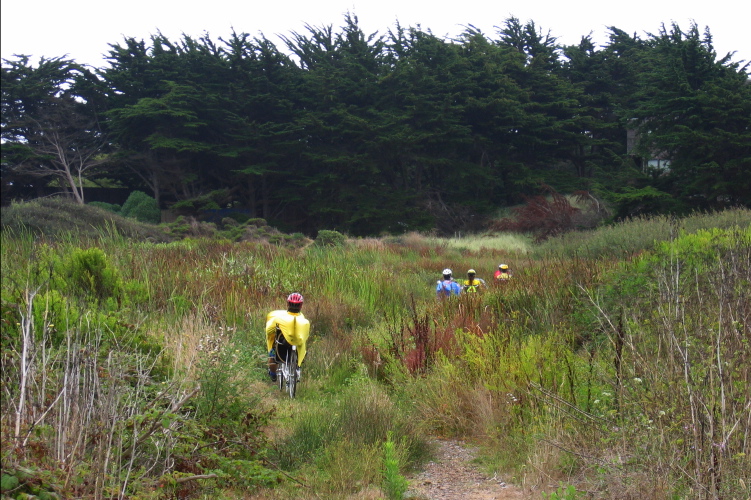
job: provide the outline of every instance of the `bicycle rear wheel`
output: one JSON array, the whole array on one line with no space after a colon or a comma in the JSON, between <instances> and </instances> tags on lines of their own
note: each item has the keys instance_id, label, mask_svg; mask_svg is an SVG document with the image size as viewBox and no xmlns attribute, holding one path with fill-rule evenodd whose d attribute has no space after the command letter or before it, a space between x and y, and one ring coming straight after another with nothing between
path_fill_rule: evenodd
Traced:
<instances>
[{"instance_id":1,"label":"bicycle rear wheel","mask_svg":"<svg viewBox=\"0 0 751 500\"><path fill-rule=\"evenodd\" d=\"M282 362L278 362L277 367L277 381L279 386L279 390L283 392L285 385L285 364Z\"/></svg>"},{"instance_id":2,"label":"bicycle rear wheel","mask_svg":"<svg viewBox=\"0 0 751 500\"><path fill-rule=\"evenodd\" d=\"M279 354L283 352L281 348L281 342L283 338L281 331L277 326L276 332L276 336L274 342L275 355L277 363L277 381L279 385L279 390L284 392L285 386L285 378L286 372L285 359L281 359Z\"/></svg>"},{"instance_id":3,"label":"bicycle rear wheel","mask_svg":"<svg viewBox=\"0 0 751 500\"><path fill-rule=\"evenodd\" d=\"M296 392L297 377L298 359L297 351L294 349L290 349L289 354L286 365L287 373L288 376L287 385L290 398L295 398Z\"/></svg>"}]
</instances>

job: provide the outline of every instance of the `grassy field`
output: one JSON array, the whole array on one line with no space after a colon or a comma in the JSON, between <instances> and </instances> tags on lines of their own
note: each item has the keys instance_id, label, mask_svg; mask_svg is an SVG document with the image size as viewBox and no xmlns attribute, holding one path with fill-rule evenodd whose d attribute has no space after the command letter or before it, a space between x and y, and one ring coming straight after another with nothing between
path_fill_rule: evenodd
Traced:
<instances>
[{"instance_id":1,"label":"grassy field","mask_svg":"<svg viewBox=\"0 0 751 500\"><path fill-rule=\"evenodd\" d=\"M327 242L275 235L234 241L219 233L178 237L173 227L138 225L93 209L64 217L68 206L57 206L54 221L36 204L2 209L2 493L4 498L402 498L404 476L430 458L429 436L458 437L480 445L482 468L508 476L533 498L566 490L566 498L749 498L751 487L751 211L737 210L682 218L642 218L588 232L568 233L540 244L514 234L442 239L417 234ZM292 291L302 292L313 332L297 400L291 401L267 380L263 324L267 311L284 307L284 298ZM491 285L483 293L436 301L434 285L447 266L461 279L470 267ZM515 278L501 286L491 279L500 261L511 265Z\"/></svg>"}]
</instances>

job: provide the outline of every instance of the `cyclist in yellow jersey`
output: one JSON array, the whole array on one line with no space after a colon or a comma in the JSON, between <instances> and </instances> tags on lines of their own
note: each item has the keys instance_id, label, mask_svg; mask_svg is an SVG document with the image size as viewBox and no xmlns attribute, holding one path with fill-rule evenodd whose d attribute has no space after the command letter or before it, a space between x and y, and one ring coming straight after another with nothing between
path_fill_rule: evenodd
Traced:
<instances>
[{"instance_id":1,"label":"cyclist in yellow jersey","mask_svg":"<svg viewBox=\"0 0 751 500\"><path fill-rule=\"evenodd\" d=\"M476 271L473 269L469 269L467 273L468 279L464 280L462 288L463 292L468 293L475 293L487 286L484 280L476 277Z\"/></svg>"},{"instance_id":2,"label":"cyclist in yellow jersey","mask_svg":"<svg viewBox=\"0 0 751 500\"><path fill-rule=\"evenodd\" d=\"M496 270L494 277L497 282L504 282L512 277L511 271L508 265L503 263L498 265L498 270Z\"/></svg>"},{"instance_id":3,"label":"cyclist in yellow jersey","mask_svg":"<svg viewBox=\"0 0 751 500\"><path fill-rule=\"evenodd\" d=\"M304 299L300 293L292 293L287 298L288 310L276 310L268 313L266 321L266 338L269 355L268 361L269 375L272 381L276 381L277 355L283 357L285 353L276 353L274 344L278 327L288 344L297 346L298 358L298 373L306 354L306 344L309 336L310 324L301 312Z\"/></svg>"}]
</instances>

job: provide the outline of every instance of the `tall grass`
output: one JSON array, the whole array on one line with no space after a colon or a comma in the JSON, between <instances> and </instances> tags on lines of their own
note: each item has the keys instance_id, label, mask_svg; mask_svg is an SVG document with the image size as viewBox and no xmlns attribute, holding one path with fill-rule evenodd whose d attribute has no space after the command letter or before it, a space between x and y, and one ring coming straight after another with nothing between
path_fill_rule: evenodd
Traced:
<instances>
[{"instance_id":1,"label":"tall grass","mask_svg":"<svg viewBox=\"0 0 751 500\"><path fill-rule=\"evenodd\" d=\"M637 471L658 471L682 486L687 494L716 497L742 495L750 463L748 454L751 444L748 440L751 406L749 391L751 355L748 344L751 333L746 319L751 313L751 229L747 227L743 229L702 231L660 246L654 255L645 257L632 267L640 272L620 279L632 282L649 291L645 297L617 294L601 312L613 345L619 346L612 398L608 404L617 411L617 421L624 450L638 459ZM651 307L644 307L645 299Z\"/></svg>"},{"instance_id":2,"label":"tall grass","mask_svg":"<svg viewBox=\"0 0 751 500\"><path fill-rule=\"evenodd\" d=\"M83 238L75 233L47 240L30 231L5 229L2 234L3 470L34 470L18 492L29 493L40 484L63 495L103 497L147 496L164 484L175 497L216 493L231 497L263 489L264 497L343 498L365 490L375 495L384 482L384 446L391 438L404 473L429 455L425 437L434 433L482 442L484 465L492 472L509 473L522 486L552 493L564 483L609 498L747 497L751 399L749 395L749 210L674 218L638 219L595 231L552 239L540 246L503 239L442 240L414 234L386 238L351 240L341 247L288 248L266 243L192 239L169 243L137 242L114 230ZM306 295L304 312L314 325L298 398L292 403L265 381L264 321L267 311L284 307L286 296L296 290ZM110 297L95 301L61 273L70 257L96 247L120 281ZM451 267L459 280L470 266L491 286L481 294L437 301L433 288L444 267ZM504 284L492 283L491 275L501 261L511 264L515 278Z\"/></svg>"},{"instance_id":3,"label":"tall grass","mask_svg":"<svg viewBox=\"0 0 751 500\"><path fill-rule=\"evenodd\" d=\"M596 231L584 232L572 232L548 240L534 249L533 255L539 258L553 255L562 258L582 257L587 259L602 257L627 258L644 250L652 248L656 242L674 239L683 232L692 233L702 229L716 228L749 227L751 223L751 210L744 207L720 212L704 213L697 213L681 218L666 216L642 216L600 228Z\"/></svg>"}]
</instances>

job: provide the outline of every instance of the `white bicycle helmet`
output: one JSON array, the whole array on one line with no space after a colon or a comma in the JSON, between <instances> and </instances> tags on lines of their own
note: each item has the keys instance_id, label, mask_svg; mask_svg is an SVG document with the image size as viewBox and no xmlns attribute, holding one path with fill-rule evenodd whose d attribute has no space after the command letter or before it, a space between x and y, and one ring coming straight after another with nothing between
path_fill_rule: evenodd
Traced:
<instances>
[{"instance_id":1,"label":"white bicycle helmet","mask_svg":"<svg viewBox=\"0 0 751 500\"><path fill-rule=\"evenodd\" d=\"M444 276L448 276L452 275L452 270L448 268L445 268L442 273Z\"/></svg>"}]
</instances>

